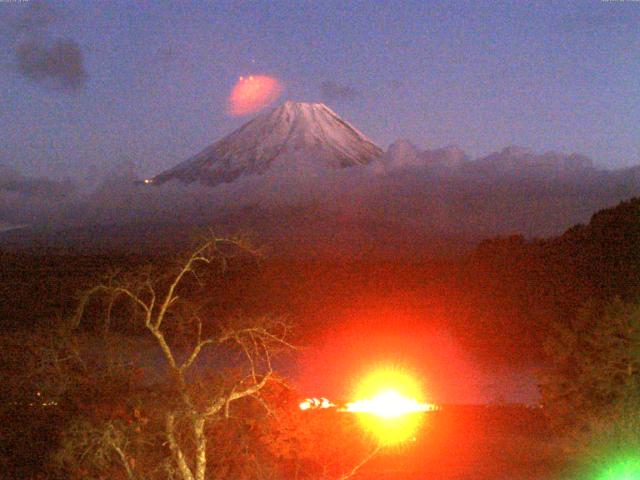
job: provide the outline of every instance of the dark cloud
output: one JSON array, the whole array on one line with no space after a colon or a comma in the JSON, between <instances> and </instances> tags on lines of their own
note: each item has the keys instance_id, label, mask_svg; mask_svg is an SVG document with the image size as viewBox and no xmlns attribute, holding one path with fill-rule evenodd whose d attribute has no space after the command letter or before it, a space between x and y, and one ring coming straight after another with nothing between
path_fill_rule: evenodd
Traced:
<instances>
[{"instance_id":1,"label":"dark cloud","mask_svg":"<svg viewBox=\"0 0 640 480\"><path fill-rule=\"evenodd\" d=\"M176 59L178 55L178 53L175 47L171 45L163 45L157 50L156 55L157 61L160 63L167 63L172 61Z\"/></svg>"},{"instance_id":2,"label":"dark cloud","mask_svg":"<svg viewBox=\"0 0 640 480\"><path fill-rule=\"evenodd\" d=\"M35 1L30 4L29 8L25 11L23 15L18 18L14 29L19 33L33 34L45 31L51 24L55 23L58 17L58 13L50 4L43 1Z\"/></svg>"},{"instance_id":3,"label":"dark cloud","mask_svg":"<svg viewBox=\"0 0 640 480\"><path fill-rule=\"evenodd\" d=\"M0 189L7 182L18 180L23 178L21 174L18 171L11 167L0 164Z\"/></svg>"},{"instance_id":4,"label":"dark cloud","mask_svg":"<svg viewBox=\"0 0 640 480\"><path fill-rule=\"evenodd\" d=\"M397 79L394 79L389 82L389 84L390 88L395 92L399 91L400 90L404 87L404 83L401 81Z\"/></svg>"},{"instance_id":5,"label":"dark cloud","mask_svg":"<svg viewBox=\"0 0 640 480\"><path fill-rule=\"evenodd\" d=\"M322 97L327 100L353 100L360 96L360 92L355 88L348 85L344 85L331 81L323 81L320 85L320 89Z\"/></svg>"},{"instance_id":6,"label":"dark cloud","mask_svg":"<svg viewBox=\"0 0 640 480\"><path fill-rule=\"evenodd\" d=\"M53 38L51 34L51 26L60 20L60 14L47 2L37 1L30 5L18 19L15 25L16 39L15 53L16 67L17 71L29 80L45 83L53 88L69 90L78 90L84 86L89 76L84 65L84 57L81 46L73 38Z\"/></svg>"},{"instance_id":7,"label":"dark cloud","mask_svg":"<svg viewBox=\"0 0 640 480\"><path fill-rule=\"evenodd\" d=\"M71 39L54 40L49 46L42 41L34 40L29 40L22 43L16 48L16 55L18 63L18 71L28 79L36 81L42 81L51 80L53 86L66 89L77 90L84 86L88 78L84 65L83 53L77 42Z\"/></svg>"}]
</instances>

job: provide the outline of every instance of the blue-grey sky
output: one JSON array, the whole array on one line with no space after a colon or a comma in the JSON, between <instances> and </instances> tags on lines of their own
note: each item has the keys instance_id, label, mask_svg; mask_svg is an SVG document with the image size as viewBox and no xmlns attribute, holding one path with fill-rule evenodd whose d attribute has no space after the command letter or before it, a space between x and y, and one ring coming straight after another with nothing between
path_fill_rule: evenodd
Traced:
<instances>
[{"instance_id":1,"label":"blue-grey sky","mask_svg":"<svg viewBox=\"0 0 640 480\"><path fill-rule=\"evenodd\" d=\"M80 178L105 173L124 161L132 161L141 176L151 175L182 161L251 118L228 116L225 103L239 75L270 75L286 86L279 100L324 101L384 148L396 138L409 138L423 148L456 143L476 157L515 143L541 152L549 149L588 154L601 166L611 168L640 164L640 1L453 2L413 1L201 1L77 1L45 3L1 0L0 5L0 165L13 166L25 174Z\"/></svg>"}]
</instances>

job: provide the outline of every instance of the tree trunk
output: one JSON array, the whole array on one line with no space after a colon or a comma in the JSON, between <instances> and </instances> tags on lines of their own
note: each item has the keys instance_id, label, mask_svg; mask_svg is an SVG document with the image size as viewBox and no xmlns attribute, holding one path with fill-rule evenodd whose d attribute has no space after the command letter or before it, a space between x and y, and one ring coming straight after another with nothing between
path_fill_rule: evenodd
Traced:
<instances>
[{"instance_id":1,"label":"tree trunk","mask_svg":"<svg viewBox=\"0 0 640 480\"><path fill-rule=\"evenodd\" d=\"M194 429L196 444L196 471L195 480L205 480L206 464L206 438L204 430L205 422L205 418L202 416L198 416L194 421Z\"/></svg>"},{"instance_id":2,"label":"tree trunk","mask_svg":"<svg viewBox=\"0 0 640 480\"><path fill-rule=\"evenodd\" d=\"M171 452L178 467L178 469L183 480L194 480L194 476L189 467L182 451L177 443L174 432L174 427L175 417L173 413L168 413L166 421L166 432Z\"/></svg>"}]
</instances>

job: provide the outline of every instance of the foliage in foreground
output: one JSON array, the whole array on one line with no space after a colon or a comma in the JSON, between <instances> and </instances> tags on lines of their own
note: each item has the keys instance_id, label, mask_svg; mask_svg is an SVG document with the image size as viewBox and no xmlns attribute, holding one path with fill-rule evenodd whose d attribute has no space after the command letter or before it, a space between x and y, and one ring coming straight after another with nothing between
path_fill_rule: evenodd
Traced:
<instances>
[{"instance_id":1,"label":"foliage in foreground","mask_svg":"<svg viewBox=\"0 0 640 480\"><path fill-rule=\"evenodd\" d=\"M628 399L612 406L607 412L589 416L583 420L583 428L579 431L574 431L564 437L560 444L568 461L565 465L565 478L592 480L623 480L640 478L640 421L638 399L633 400Z\"/></svg>"},{"instance_id":2,"label":"foliage in foreground","mask_svg":"<svg viewBox=\"0 0 640 480\"><path fill-rule=\"evenodd\" d=\"M576 463L591 471L604 471L614 462L625 462L629 454L639 462L640 440L640 302L624 302L617 298L606 304L592 302L586 305L570 323L557 325L556 334L547 343L550 365L541 377L541 386L546 412L555 428L565 435L567 452Z\"/></svg>"},{"instance_id":3,"label":"foliage in foreground","mask_svg":"<svg viewBox=\"0 0 640 480\"><path fill-rule=\"evenodd\" d=\"M548 341L546 345L551 367L547 369L541 379L541 386L546 410L559 428L570 430L580 430L588 419L606 416L621 403L630 398L637 398L640 391L640 302L626 303L616 299L605 305L594 302L586 305L573 320L566 324L557 324L555 334Z\"/></svg>"}]
</instances>

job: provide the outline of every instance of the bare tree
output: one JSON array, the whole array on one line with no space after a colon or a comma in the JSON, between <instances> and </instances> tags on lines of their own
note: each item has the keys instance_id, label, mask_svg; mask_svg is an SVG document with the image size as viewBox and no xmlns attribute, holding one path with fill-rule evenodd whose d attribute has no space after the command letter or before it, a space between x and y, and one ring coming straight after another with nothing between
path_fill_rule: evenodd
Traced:
<instances>
[{"instance_id":1,"label":"bare tree","mask_svg":"<svg viewBox=\"0 0 640 480\"><path fill-rule=\"evenodd\" d=\"M243 255L251 259L257 253L245 240L211 237L174 263L162 259L154 265L111 271L92 287L82 293L71 319L54 321L50 328L15 339L13 351L22 351L21 369L25 392L16 408L41 404L43 418L59 417L52 427L56 441L45 451L43 469L70 479L107 478L118 480L199 480L218 478L339 478L343 480L355 477L380 449L379 445L369 452L369 442L361 436L353 420L342 415L313 419L299 410L297 397L276 374L272 361L276 355L293 349L288 327L280 318L217 315L215 305L221 298L220 270L234 264L231 257Z\"/></svg>"},{"instance_id":2,"label":"bare tree","mask_svg":"<svg viewBox=\"0 0 640 480\"><path fill-rule=\"evenodd\" d=\"M239 317L223 322L208 317L207 302L211 291L207 287L214 265L224 266L230 257L242 252L255 253L254 249L242 239L230 239L210 236L167 273L153 268L147 268L128 274L113 272L106 279L83 294L72 321L72 328L77 328L86 316L88 306L94 297L101 297L107 301L107 315L103 325L105 335L109 332L113 312L127 304L133 307L131 313L136 323L159 348L169 373L168 382L174 395L167 404L164 416L164 435L170 458L168 466L174 477L183 480L204 480L207 476L207 428L217 421L229 418L232 405L241 399L254 399L266 405L259 394L270 381L279 381L274 372L272 357L281 351L294 348L289 340L287 324L278 319L267 318L249 319ZM126 478L137 478L131 462L124 451L128 442L111 427L100 433L101 437L126 471ZM232 362L234 374L225 375L215 388L203 389L198 380L202 368L197 367L205 356L214 366ZM236 358L230 354L234 351L239 352Z\"/></svg>"}]
</instances>

